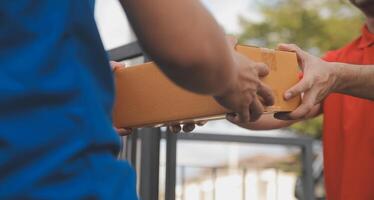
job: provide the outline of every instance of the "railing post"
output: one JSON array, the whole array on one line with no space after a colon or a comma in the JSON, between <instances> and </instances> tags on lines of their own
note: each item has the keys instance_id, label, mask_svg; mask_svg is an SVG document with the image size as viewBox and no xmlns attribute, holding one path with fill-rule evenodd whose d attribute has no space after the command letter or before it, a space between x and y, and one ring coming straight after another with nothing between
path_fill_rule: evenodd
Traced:
<instances>
[{"instance_id":1,"label":"railing post","mask_svg":"<svg viewBox=\"0 0 374 200\"><path fill-rule=\"evenodd\" d=\"M310 143L306 143L302 148L302 154L301 159L303 167L302 174L302 186L305 200L315 200L314 191L314 185L313 170L312 165L313 167L313 159L312 140Z\"/></svg>"},{"instance_id":2,"label":"railing post","mask_svg":"<svg viewBox=\"0 0 374 200\"><path fill-rule=\"evenodd\" d=\"M175 200L176 179L176 175L177 161L176 163L177 155L177 135L168 131L166 133L166 167L165 194L165 200Z\"/></svg>"},{"instance_id":3,"label":"railing post","mask_svg":"<svg viewBox=\"0 0 374 200\"><path fill-rule=\"evenodd\" d=\"M140 196L142 200L158 200L159 190L159 166L160 150L160 146L161 132L159 128L143 128L139 132L141 139L141 151L140 176Z\"/></svg>"}]
</instances>

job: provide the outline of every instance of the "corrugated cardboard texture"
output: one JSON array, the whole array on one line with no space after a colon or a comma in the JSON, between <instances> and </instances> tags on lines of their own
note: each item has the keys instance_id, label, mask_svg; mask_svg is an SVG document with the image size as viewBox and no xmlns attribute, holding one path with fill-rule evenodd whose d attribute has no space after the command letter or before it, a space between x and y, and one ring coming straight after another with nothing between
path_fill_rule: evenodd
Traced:
<instances>
[{"instance_id":1,"label":"corrugated cardboard texture","mask_svg":"<svg viewBox=\"0 0 374 200\"><path fill-rule=\"evenodd\" d=\"M196 94L183 89L171 82L158 68L153 62L135 66L115 70L116 97L113 115L114 125L117 127L136 127L155 126L187 122L210 119L215 119L223 117L225 113L230 112L218 104L212 97ZM298 82L298 67L296 55L295 53L238 45L235 50L255 61L264 62L270 67L270 73L262 81L273 89L273 93L275 97L275 105L265 109L267 113L293 111L300 103L300 96L289 101L285 102L282 96L287 89Z\"/></svg>"}]
</instances>

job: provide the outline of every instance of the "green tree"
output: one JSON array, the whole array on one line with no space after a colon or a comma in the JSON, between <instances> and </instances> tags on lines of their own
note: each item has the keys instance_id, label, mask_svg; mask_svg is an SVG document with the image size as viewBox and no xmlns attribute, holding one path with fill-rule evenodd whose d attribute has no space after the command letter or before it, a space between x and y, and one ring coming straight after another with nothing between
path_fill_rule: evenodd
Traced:
<instances>
[{"instance_id":1,"label":"green tree","mask_svg":"<svg viewBox=\"0 0 374 200\"><path fill-rule=\"evenodd\" d=\"M260 3L259 8L263 20L257 22L241 17L240 19L243 32L239 36L239 42L254 45L275 48L278 43L294 43L298 45L302 48L318 56L322 56L327 51L337 49L343 46L357 36L363 23L363 17L357 9L352 6L349 2L340 0L324 0L316 1L294 0L274 0ZM299 133L308 134L318 138L321 136L322 128L322 117L296 124L291 128Z\"/></svg>"}]
</instances>

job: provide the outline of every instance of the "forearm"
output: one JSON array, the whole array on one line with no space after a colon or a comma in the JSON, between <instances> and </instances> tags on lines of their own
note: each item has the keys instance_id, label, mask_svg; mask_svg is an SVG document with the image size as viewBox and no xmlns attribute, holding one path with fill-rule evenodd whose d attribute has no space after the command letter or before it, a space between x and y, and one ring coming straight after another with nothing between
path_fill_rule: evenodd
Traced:
<instances>
[{"instance_id":1,"label":"forearm","mask_svg":"<svg viewBox=\"0 0 374 200\"><path fill-rule=\"evenodd\" d=\"M366 65L368 66L361 65L357 65L338 63L331 63L336 66L336 75L337 79L334 91L335 92L349 95L370 100L374 100L374 65Z\"/></svg>"},{"instance_id":2,"label":"forearm","mask_svg":"<svg viewBox=\"0 0 374 200\"><path fill-rule=\"evenodd\" d=\"M210 14L205 9L198 0L179 1L171 0L160 0L156 1L142 0L122 0L121 2L136 34L142 46L152 59L158 63L161 69L168 77L181 86L192 91L212 95L222 93L235 78L233 68L234 62L223 32Z\"/></svg>"},{"instance_id":3,"label":"forearm","mask_svg":"<svg viewBox=\"0 0 374 200\"><path fill-rule=\"evenodd\" d=\"M261 117L258 121L250 123L244 124L237 124L240 126L247 129L254 130L268 130L284 128L289 126L300 121L310 119L316 117L322 113L321 105L317 104L312 108L311 112L306 115L304 119L292 120L280 120L273 117L273 115L269 114L265 114L261 116Z\"/></svg>"}]
</instances>

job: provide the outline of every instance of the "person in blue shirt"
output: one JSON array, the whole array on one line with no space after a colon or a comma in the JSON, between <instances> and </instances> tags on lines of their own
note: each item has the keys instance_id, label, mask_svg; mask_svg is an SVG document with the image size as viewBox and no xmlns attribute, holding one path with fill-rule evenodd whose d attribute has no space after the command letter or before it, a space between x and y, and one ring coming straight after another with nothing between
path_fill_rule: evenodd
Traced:
<instances>
[{"instance_id":1,"label":"person in blue shirt","mask_svg":"<svg viewBox=\"0 0 374 200\"><path fill-rule=\"evenodd\" d=\"M112 76L107 56L100 39L94 19L91 0L18 0L16 1L1 1L0 6L0 191L0 199L123 199L130 200L137 199L134 171L127 162L117 160L116 155L119 150L119 138L112 127L111 112L114 97ZM237 113L237 120L243 122L256 120L262 114L262 106L255 94L262 95L265 104L271 104L273 100L270 90L259 82L259 77L268 74L267 67L263 64L254 62L238 55L225 39L224 34L211 16L198 1L189 0L185 1L161 0L156 1L142 0L123 0L122 3L136 34L145 51L157 62L164 73L177 84L192 91L214 96L218 102Z\"/></svg>"}]
</instances>

